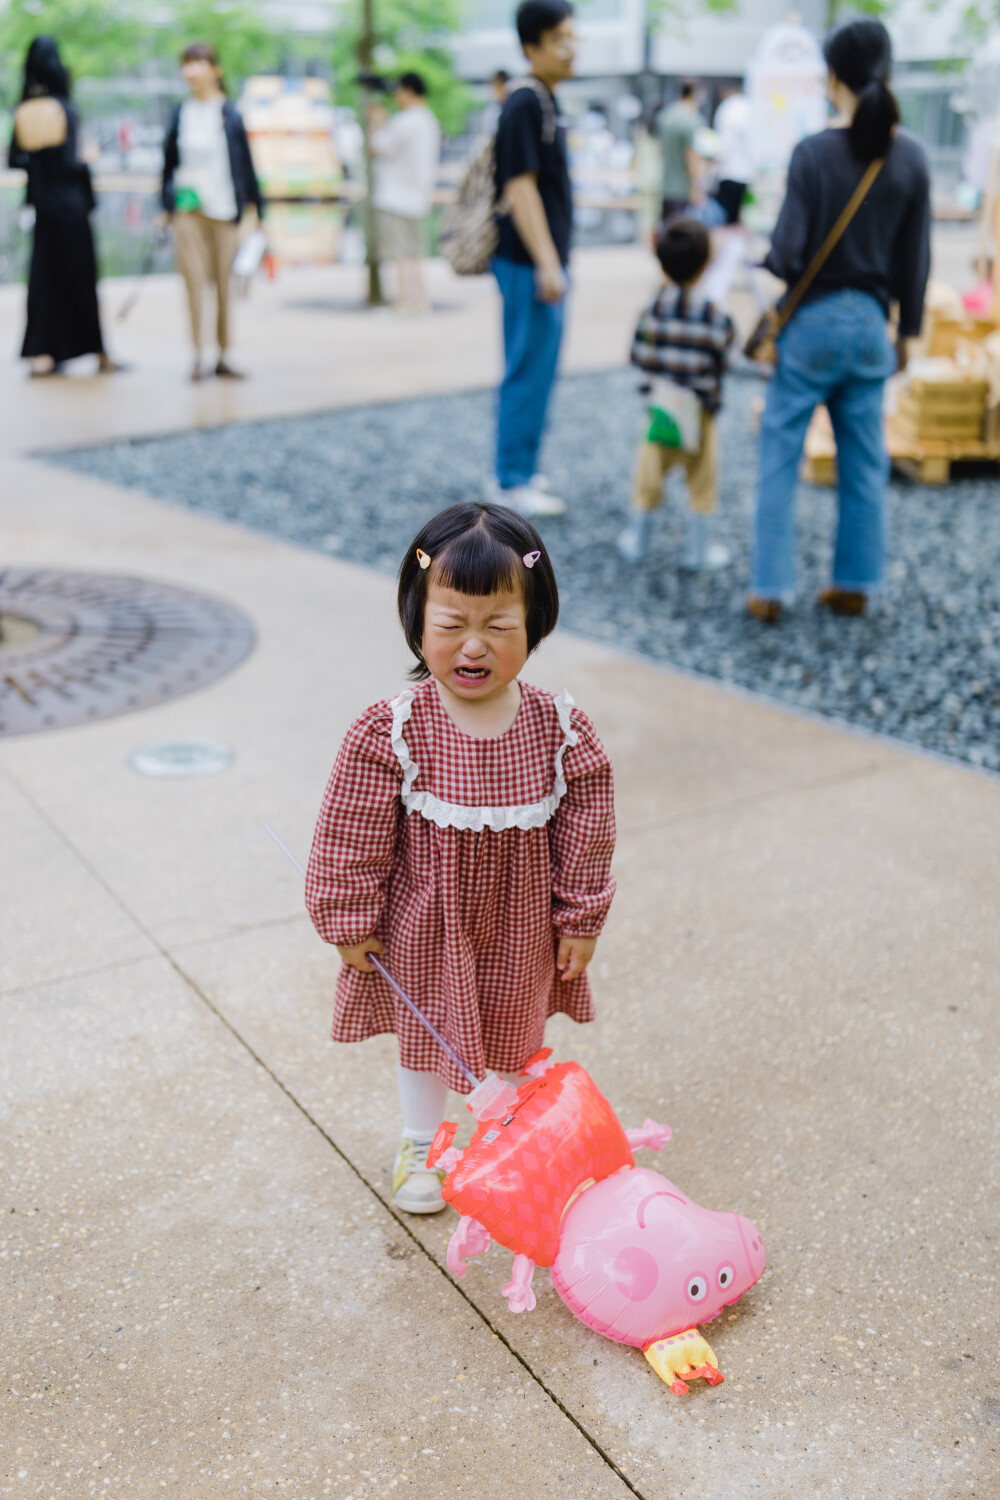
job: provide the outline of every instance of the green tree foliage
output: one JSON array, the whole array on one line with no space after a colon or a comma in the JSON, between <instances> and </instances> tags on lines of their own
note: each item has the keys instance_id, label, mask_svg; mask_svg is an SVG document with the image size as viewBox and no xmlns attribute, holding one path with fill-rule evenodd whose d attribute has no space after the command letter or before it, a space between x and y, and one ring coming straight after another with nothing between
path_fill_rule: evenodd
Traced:
<instances>
[{"instance_id":1,"label":"green tree foliage","mask_svg":"<svg viewBox=\"0 0 1000 1500\"><path fill-rule=\"evenodd\" d=\"M39 34L53 35L58 42L63 59L75 77L105 77L132 71L143 54L146 28L135 0L9 0L0 16L0 54L3 70L3 87L7 102L11 102L12 91L19 87L24 58L31 40Z\"/></svg>"},{"instance_id":2,"label":"green tree foliage","mask_svg":"<svg viewBox=\"0 0 1000 1500\"><path fill-rule=\"evenodd\" d=\"M242 80L253 73L278 71L314 60L329 61L330 36L305 35L275 28L257 0L174 0L157 7L148 0L10 0L0 14L0 65L4 98L10 103L19 88L24 56L32 38L41 33L56 37L65 62L75 78L117 78L139 75L151 66L164 75L175 71L182 46L191 41L207 41L217 49L231 87L235 92Z\"/></svg>"},{"instance_id":3,"label":"green tree foliage","mask_svg":"<svg viewBox=\"0 0 1000 1500\"><path fill-rule=\"evenodd\" d=\"M209 4L203 0L175 0L165 25L156 30L156 51L168 57L178 58L184 46L193 42L207 42L215 48L229 80L235 85L251 75L276 71L288 60L295 49L288 31L276 31L272 22L264 17L258 4L251 0L216 0Z\"/></svg>"},{"instance_id":4,"label":"green tree foliage","mask_svg":"<svg viewBox=\"0 0 1000 1500\"><path fill-rule=\"evenodd\" d=\"M900 0L827 0L827 31L840 22L860 14L882 19L891 14ZM928 0L929 9L935 0Z\"/></svg>"},{"instance_id":5,"label":"green tree foliage","mask_svg":"<svg viewBox=\"0 0 1000 1500\"><path fill-rule=\"evenodd\" d=\"M428 86L428 101L446 134L460 133L473 103L473 94L455 74L447 37L460 29L462 19L461 0L374 0L375 60L376 70L396 76L405 71L417 71ZM355 78L358 70L358 47L362 34L362 0L350 0L340 11L333 47L336 102L359 107Z\"/></svg>"}]
</instances>

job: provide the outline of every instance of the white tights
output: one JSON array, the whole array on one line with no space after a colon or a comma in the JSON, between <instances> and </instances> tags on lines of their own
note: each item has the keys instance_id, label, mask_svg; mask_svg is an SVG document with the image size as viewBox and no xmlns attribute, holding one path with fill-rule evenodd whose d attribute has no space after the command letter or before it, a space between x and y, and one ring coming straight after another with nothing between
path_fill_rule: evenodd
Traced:
<instances>
[{"instance_id":1,"label":"white tights","mask_svg":"<svg viewBox=\"0 0 1000 1500\"><path fill-rule=\"evenodd\" d=\"M433 1072L412 1070L397 1064L398 1089L403 1121L403 1136L423 1144L431 1141L444 1117L448 1090L446 1082Z\"/></svg>"}]
</instances>

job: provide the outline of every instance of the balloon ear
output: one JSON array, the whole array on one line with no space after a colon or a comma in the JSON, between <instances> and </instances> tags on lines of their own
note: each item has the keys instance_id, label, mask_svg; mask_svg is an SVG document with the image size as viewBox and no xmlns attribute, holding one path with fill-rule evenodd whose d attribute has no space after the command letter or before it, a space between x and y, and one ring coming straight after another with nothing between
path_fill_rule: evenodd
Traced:
<instances>
[{"instance_id":1,"label":"balloon ear","mask_svg":"<svg viewBox=\"0 0 1000 1500\"><path fill-rule=\"evenodd\" d=\"M427 554L417 547L416 554L420 566L422 570L428 569L433 559Z\"/></svg>"},{"instance_id":2,"label":"balloon ear","mask_svg":"<svg viewBox=\"0 0 1000 1500\"><path fill-rule=\"evenodd\" d=\"M535 564L541 557L541 553L538 549L525 554L522 559L523 563L528 569L532 569Z\"/></svg>"}]
</instances>

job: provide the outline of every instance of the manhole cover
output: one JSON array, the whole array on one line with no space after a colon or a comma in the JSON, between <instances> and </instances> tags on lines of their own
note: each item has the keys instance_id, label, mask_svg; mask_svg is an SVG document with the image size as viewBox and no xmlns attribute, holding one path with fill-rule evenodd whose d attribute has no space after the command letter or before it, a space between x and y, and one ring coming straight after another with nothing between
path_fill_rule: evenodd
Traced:
<instances>
[{"instance_id":1,"label":"manhole cover","mask_svg":"<svg viewBox=\"0 0 1000 1500\"><path fill-rule=\"evenodd\" d=\"M106 575L5 568L0 576L0 736L68 726L122 714L190 692L228 673L250 653L256 637L248 617L217 599L150 581Z\"/></svg>"},{"instance_id":2,"label":"manhole cover","mask_svg":"<svg viewBox=\"0 0 1000 1500\"><path fill-rule=\"evenodd\" d=\"M233 752L229 747L207 739L158 740L139 748L130 755L129 761L133 768L141 774L152 778L178 778L218 774L227 768L233 760Z\"/></svg>"}]
</instances>

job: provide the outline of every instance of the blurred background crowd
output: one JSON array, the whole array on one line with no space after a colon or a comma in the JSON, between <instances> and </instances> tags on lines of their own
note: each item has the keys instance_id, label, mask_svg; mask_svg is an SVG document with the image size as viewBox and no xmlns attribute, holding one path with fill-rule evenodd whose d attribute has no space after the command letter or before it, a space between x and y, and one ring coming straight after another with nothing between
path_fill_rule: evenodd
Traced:
<instances>
[{"instance_id":1,"label":"blurred background crowd","mask_svg":"<svg viewBox=\"0 0 1000 1500\"><path fill-rule=\"evenodd\" d=\"M443 137L427 247L433 250L441 217L477 144L495 129L502 80L525 69L507 0L171 0L154 7L137 0L8 0L0 9L0 139L9 140L28 44L39 32L55 36L72 77L83 154L91 165L98 205L95 228L102 275L169 269L174 247L157 229L164 137L174 108L185 92L177 61L185 45L198 40L214 47L225 69L227 88L243 116L268 213L268 246L282 263L363 260L364 90L358 79L420 74ZM841 16L835 0L806 0L792 13L782 0L583 0L577 10L577 74L559 90L567 123L578 245L624 243L643 237L659 213L663 167L658 118L679 99L684 80L696 81L706 188L711 189L732 170L721 154L736 149L724 102L735 90L746 93L744 222L765 235L774 223L792 146L825 122L825 67L818 41ZM905 123L924 144L932 167L935 217L984 228L969 244L987 269L1000 144L1000 40L991 0L878 3L864 10L884 14L895 44L894 87ZM25 280L30 253L30 218L24 214L22 174L10 168L0 176L0 281Z\"/></svg>"}]
</instances>

